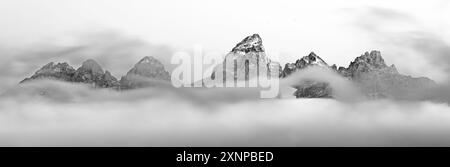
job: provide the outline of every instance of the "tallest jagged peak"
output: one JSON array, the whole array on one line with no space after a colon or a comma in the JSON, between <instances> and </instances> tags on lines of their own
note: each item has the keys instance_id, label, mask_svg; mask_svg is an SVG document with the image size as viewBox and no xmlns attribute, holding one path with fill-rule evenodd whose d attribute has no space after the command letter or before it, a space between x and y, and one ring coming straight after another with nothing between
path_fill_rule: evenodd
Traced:
<instances>
[{"instance_id":1,"label":"tallest jagged peak","mask_svg":"<svg viewBox=\"0 0 450 167\"><path fill-rule=\"evenodd\" d=\"M387 67L384 60L381 55L381 52L376 50L374 50L369 53L370 52L366 52L359 57L358 56L355 60L355 62L361 63L365 63L376 68L382 68Z\"/></svg>"},{"instance_id":2,"label":"tallest jagged peak","mask_svg":"<svg viewBox=\"0 0 450 167\"><path fill-rule=\"evenodd\" d=\"M248 36L245 38L235 46L232 50L232 52L242 52L246 53L251 52L264 52L264 48L262 44L262 40L260 36L258 34L254 34L250 36Z\"/></svg>"}]
</instances>

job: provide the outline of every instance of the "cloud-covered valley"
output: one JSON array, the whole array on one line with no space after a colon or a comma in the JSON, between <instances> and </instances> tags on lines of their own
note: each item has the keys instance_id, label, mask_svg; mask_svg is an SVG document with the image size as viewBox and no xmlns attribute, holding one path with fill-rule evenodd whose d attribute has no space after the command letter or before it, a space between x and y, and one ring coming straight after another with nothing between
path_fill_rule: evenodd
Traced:
<instances>
[{"instance_id":1,"label":"cloud-covered valley","mask_svg":"<svg viewBox=\"0 0 450 167\"><path fill-rule=\"evenodd\" d=\"M94 90L88 86L54 81L38 81L15 86L2 93L0 100L0 146L7 146L450 146L450 116L448 103L425 101L374 100L306 99L259 99L257 91L250 90L246 91L241 90L189 88L178 89L169 87L149 88L119 92L106 89ZM338 81L333 88L345 93L350 86ZM309 77L298 74L299 79Z\"/></svg>"},{"instance_id":2,"label":"cloud-covered valley","mask_svg":"<svg viewBox=\"0 0 450 167\"><path fill-rule=\"evenodd\" d=\"M405 98L393 99L367 100L358 90L352 82L332 72L312 68L293 74L290 78L281 80L280 90L283 98L259 99L259 89L217 89L195 88L174 88L170 85L126 91L116 91L108 89L93 89L86 85L43 80L22 84L18 82L49 61L67 61L76 65L89 58L97 60L106 70L110 70L117 77L123 74L138 60L144 56L156 56L166 65L173 51L170 47L151 45L141 41L127 38L114 33L107 33L98 35L90 35L68 47L40 46L32 49L14 50L3 49L1 58L0 75L2 79L0 86L0 146L450 146L450 105L450 86L444 84L432 88L412 90ZM335 93L335 99L293 99L291 84L308 79L329 82Z\"/></svg>"}]
</instances>

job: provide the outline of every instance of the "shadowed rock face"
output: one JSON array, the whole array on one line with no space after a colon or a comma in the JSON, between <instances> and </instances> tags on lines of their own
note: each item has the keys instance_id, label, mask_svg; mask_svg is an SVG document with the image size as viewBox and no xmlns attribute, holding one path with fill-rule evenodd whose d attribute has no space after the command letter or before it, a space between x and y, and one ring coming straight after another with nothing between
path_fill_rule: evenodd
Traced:
<instances>
[{"instance_id":1,"label":"shadowed rock face","mask_svg":"<svg viewBox=\"0 0 450 167\"><path fill-rule=\"evenodd\" d=\"M331 70L355 83L361 91L369 97L375 98L388 97L401 98L412 90L425 87L430 87L435 85L434 81L424 77L416 78L399 74L394 65L387 66L379 51L366 52L352 61L347 68L334 65L330 66L321 58L313 52L299 59L293 63L287 63L283 70L278 62L271 61L266 55L261 37L257 34L254 34L245 38L240 42L227 54L223 63L215 68L210 78L207 78L201 82L216 82L215 79L222 78L226 82L248 80L255 77L261 77L272 72L272 76L287 77L297 71L310 67L319 67ZM165 85L170 81L170 74L165 69L163 63L152 57L144 57L119 81L107 71L104 71L100 65L93 60L84 61L81 67L76 70L67 63L60 63L56 64L52 62L44 66L29 77L19 83L22 83L37 79L53 79L70 82L91 84L95 87L104 88L127 89L131 89L150 86ZM298 90L293 94L298 98L328 98L333 97L333 91L328 82L327 83L310 80L292 86Z\"/></svg>"},{"instance_id":2,"label":"shadowed rock face","mask_svg":"<svg viewBox=\"0 0 450 167\"><path fill-rule=\"evenodd\" d=\"M126 75L122 77L120 82L108 71L104 71L100 65L95 61L91 59L87 60L76 70L67 63L59 63L55 65L53 62L46 65L39 70L32 76L23 80L20 83L31 81L37 79L52 79L70 82L90 84L94 87L99 88L128 89L150 86L154 85L153 83L149 84L149 80L163 81L166 82L170 81L170 75L164 68L163 64L154 58L152 57L145 57L137 63Z\"/></svg>"},{"instance_id":3,"label":"shadowed rock face","mask_svg":"<svg viewBox=\"0 0 450 167\"><path fill-rule=\"evenodd\" d=\"M283 71L283 77L286 77L293 72L299 70L306 68L306 67L317 66L328 68L347 78L355 83L364 94L371 98L381 98L385 97L400 98L404 98L409 92L419 88L434 86L435 85L434 81L424 77L415 78L399 74L394 65L388 66L385 63L379 51L370 51L372 52L367 52L360 56L350 63L349 67L345 68L340 66L338 70L336 66L337 65L329 66L319 57L312 53L296 61L296 63L287 63ZM293 86L298 90L293 94L298 98L312 98L333 97L332 90L330 86L326 83L310 81Z\"/></svg>"},{"instance_id":4,"label":"shadowed rock face","mask_svg":"<svg viewBox=\"0 0 450 167\"><path fill-rule=\"evenodd\" d=\"M350 64L348 68L343 68L338 72L342 75L354 81L361 88L362 92L372 98L388 97L399 98L403 98L400 96L405 95L409 92L419 88L424 88L434 86L435 82L427 78L423 77L414 78L414 77L399 74L397 70L394 65L388 66L385 63L379 51L373 51L369 53L367 52L359 57L358 57L352 62Z\"/></svg>"},{"instance_id":5,"label":"shadowed rock face","mask_svg":"<svg viewBox=\"0 0 450 167\"><path fill-rule=\"evenodd\" d=\"M22 81L21 83L29 81L36 79L53 79L65 81L70 82L91 84L95 87L106 88L117 87L119 83L116 78L111 75L108 71L104 72L100 65L95 61L90 59L84 62L81 67L76 70L72 67L66 63L60 63L56 64L56 65L52 62L46 65L39 70L32 76Z\"/></svg>"},{"instance_id":6,"label":"shadowed rock face","mask_svg":"<svg viewBox=\"0 0 450 167\"><path fill-rule=\"evenodd\" d=\"M82 66L76 70L76 72L74 76L74 82L78 82L92 84L96 87L106 88L113 87L117 87L119 84L116 78L111 75L108 71L104 72L101 66L95 61L91 59L88 60L84 62L83 62Z\"/></svg>"},{"instance_id":7,"label":"shadowed rock face","mask_svg":"<svg viewBox=\"0 0 450 167\"><path fill-rule=\"evenodd\" d=\"M75 69L67 63L61 63L55 64L54 62L50 62L37 71L32 76L21 81L20 83L28 82L37 79L45 79L45 78L58 80L65 81L69 81L69 82L73 81L73 77L75 74Z\"/></svg>"},{"instance_id":8,"label":"shadowed rock face","mask_svg":"<svg viewBox=\"0 0 450 167\"><path fill-rule=\"evenodd\" d=\"M332 97L332 93L331 88L328 83L319 82L313 81L306 81L293 86L298 90L293 94L298 98L328 98ZM325 68L330 68L327 63L313 52L310 53L310 54L299 59L294 63L287 63L284 68L282 73L282 77L286 77L295 72L304 69L308 67L313 67L313 66Z\"/></svg>"},{"instance_id":9,"label":"shadowed rock face","mask_svg":"<svg viewBox=\"0 0 450 167\"><path fill-rule=\"evenodd\" d=\"M156 81L169 82L170 80L170 73L165 70L164 66L161 62L156 59L152 57L145 57L139 61L131 70L129 70L127 74L121 78L120 84L122 89L130 89L144 87L149 86L153 86L154 84L150 82L152 81Z\"/></svg>"},{"instance_id":10,"label":"shadowed rock face","mask_svg":"<svg viewBox=\"0 0 450 167\"><path fill-rule=\"evenodd\" d=\"M293 86L297 89L294 93L294 97L295 96L298 98L331 98L332 96L332 89L329 85L328 83L323 82L305 81L297 86Z\"/></svg>"},{"instance_id":11,"label":"shadowed rock face","mask_svg":"<svg viewBox=\"0 0 450 167\"><path fill-rule=\"evenodd\" d=\"M241 52L245 53L254 52L265 52L264 48L262 44L262 40L260 36L258 34L254 34L250 36L248 36L245 38L234 47L231 52Z\"/></svg>"},{"instance_id":12,"label":"shadowed rock face","mask_svg":"<svg viewBox=\"0 0 450 167\"><path fill-rule=\"evenodd\" d=\"M109 71L105 71L104 75L101 76L100 80L97 81L96 84L101 87L104 88L116 88L120 86L120 84L118 80L113 76L111 74Z\"/></svg>"},{"instance_id":13,"label":"shadowed rock face","mask_svg":"<svg viewBox=\"0 0 450 167\"><path fill-rule=\"evenodd\" d=\"M316 66L328 68L328 64L322 59L313 52L312 52L307 56L305 56L300 59L299 59L294 63L288 63L286 64L284 70L283 68L282 76L285 77L296 71L303 69L307 67Z\"/></svg>"},{"instance_id":14,"label":"shadowed rock face","mask_svg":"<svg viewBox=\"0 0 450 167\"><path fill-rule=\"evenodd\" d=\"M362 55L358 57L352 62L350 63L349 67L340 71L344 76L351 77L356 77L361 74L364 73L379 71L382 71L386 73L398 74L397 70L394 65L390 66L390 67L386 65L383 58L381 57L381 53L378 51L374 51L370 52L366 52Z\"/></svg>"}]
</instances>

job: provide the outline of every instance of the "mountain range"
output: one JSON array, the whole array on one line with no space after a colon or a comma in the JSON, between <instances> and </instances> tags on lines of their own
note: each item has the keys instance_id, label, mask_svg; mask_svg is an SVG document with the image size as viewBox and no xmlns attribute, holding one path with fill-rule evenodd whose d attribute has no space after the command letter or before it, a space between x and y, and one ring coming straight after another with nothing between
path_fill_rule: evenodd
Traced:
<instances>
[{"instance_id":1,"label":"mountain range","mask_svg":"<svg viewBox=\"0 0 450 167\"><path fill-rule=\"evenodd\" d=\"M308 67L317 66L323 68L329 69L353 82L358 86L362 93L371 98L397 97L408 94L409 91L428 87L436 85L436 83L430 79L425 77L413 77L400 74L394 65L388 66L382 57L380 51L366 52L352 61L348 67L338 67L335 65L330 66L322 59L313 52L306 56L298 60L294 63L287 63L282 73L282 77L287 77L292 73ZM311 81L305 81L295 86L297 90L294 94L297 98L310 97L333 97L333 92L328 83Z\"/></svg>"},{"instance_id":2,"label":"mountain range","mask_svg":"<svg viewBox=\"0 0 450 167\"><path fill-rule=\"evenodd\" d=\"M87 60L76 70L66 62L56 64L53 62L47 64L37 71L30 77L23 80L19 83L29 82L38 79L52 79L69 82L89 84L96 88L110 88L120 90L132 89L155 85L159 82L170 82L170 74L165 69L163 64L159 60L148 56L143 58L130 69L125 76L118 80L108 71L104 71L100 65L96 61L91 59ZM150 81L157 81L153 82Z\"/></svg>"},{"instance_id":3,"label":"mountain range","mask_svg":"<svg viewBox=\"0 0 450 167\"><path fill-rule=\"evenodd\" d=\"M420 77L416 78L400 74L394 65L387 66L379 51L366 52L350 63L348 67L338 67L335 65L328 65L323 59L312 52L308 55L301 58L292 63L285 64L284 68L277 62L271 60L266 54L261 38L258 34L254 34L245 38L240 42L226 55L222 65L215 67L211 76L202 80L203 83L213 81L216 77L231 78L235 81L244 80L248 80L254 77L260 77L263 71L281 78L287 78L295 72L311 67L317 67L330 70L343 77L351 81L367 96L372 98L395 97L399 95L407 94L409 90L432 86L436 83L425 77ZM23 80L20 83L28 82L37 79L55 79L70 82L90 84L97 88L110 88L122 90L140 88L154 85L150 80L160 82L170 82L170 74L165 69L164 65L158 60L152 57L144 57L118 81L108 70L103 70L101 66L95 61L91 59L87 60L76 70L67 63L49 63L37 71L30 77ZM328 82L320 82L312 80L306 80L292 86L296 89L293 95L298 98L333 98L333 89Z\"/></svg>"}]
</instances>

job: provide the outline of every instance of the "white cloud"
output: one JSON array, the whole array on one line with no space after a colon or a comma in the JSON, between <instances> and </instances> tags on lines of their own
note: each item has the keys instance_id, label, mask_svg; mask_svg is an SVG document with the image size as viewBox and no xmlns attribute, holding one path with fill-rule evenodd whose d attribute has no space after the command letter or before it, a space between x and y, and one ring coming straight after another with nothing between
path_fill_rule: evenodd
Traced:
<instances>
[{"instance_id":1,"label":"white cloud","mask_svg":"<svg viewBox=\"0 0 450 167\"><path fill-rule=\"evenodd\" d=\"M450 116L448 104L425 102L403 102L387 100L365 101L354 103L342 102L330 99L280 99L264 100L243 96L246 92L209 89L201 89L196 91L172 89L164 90L151 88L128 92L118 92L103 90L93 91L82 85L43 81L29 84L3 95L0 99L0 145L5 146L438 146L450 146L450 136L447 132L450 127ZM40 96L38 90L47 90L47 96ZM62 96L65 100L54 100Z\"/></svg>"}]
</instances>

